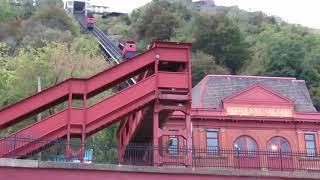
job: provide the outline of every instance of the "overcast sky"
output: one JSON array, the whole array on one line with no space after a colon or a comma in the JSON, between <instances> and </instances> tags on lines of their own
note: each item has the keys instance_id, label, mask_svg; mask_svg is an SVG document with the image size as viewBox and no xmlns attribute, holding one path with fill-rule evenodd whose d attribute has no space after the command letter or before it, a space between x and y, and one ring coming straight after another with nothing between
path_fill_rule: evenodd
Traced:
<instances>
[{"instance_id":1,"label":"overcast sky","mask_svg":"<svg viewBox=\"0 0 320 180\"><path fill-rule=\"evenodd\" d=\"M278 16L291 23L295 23L300 24L311 27L320 29L320 0L215 0L217 5L224 5L228 6L233 5L238 5L242 9L253 11L261 10L269 15L274 15Z\"/></svg>"},{"instance_id":2,"label":"overcast sky","mask_svg":"<svg viewBox=\"0 0 320 180\"><path fill-rule=\"evenodd\" d=\"M228 6L235 5L239 6L239 8L250 11L262 11L269 15L274 15L278 16L291 23L302 24L302 25L320 29L320 0L214 0L217 5L221 5ZM126 12L130 12L134 9L139 7L152 0L91 0L94 1L98 1L105 4L109 6L112 11Z\"/></svg>"}]
</instances>

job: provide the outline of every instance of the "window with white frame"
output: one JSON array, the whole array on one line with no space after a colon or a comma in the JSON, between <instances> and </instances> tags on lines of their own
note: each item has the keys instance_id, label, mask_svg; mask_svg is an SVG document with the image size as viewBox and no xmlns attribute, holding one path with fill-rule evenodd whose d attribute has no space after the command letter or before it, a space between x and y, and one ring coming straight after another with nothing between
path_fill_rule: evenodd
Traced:
<instances>
[{"instance_id":1,"label":"window with white frame","mask_svg":"<svg viewBox=\"0 0 320 180\"><path fill-rule=\"evenodd\" d=\"M177 136L170 136L169 139L169 144L168 151L170 155L178 155L179 151L178 150L179 144L179 140Z\"/></svg>"},{"instance_id":2,"label":"window with white frame","mask_svg":"<svg viewBox=\"0 0 320 180\"><path fill-rule=\"evenodd\" d=\"M219 152L219 148L218 131L216 130L207 130L206 133L206 143L207 153L210 154L218 154Z\"/></svg>"},{"instance_id":3,"label":"window with white frame","mask_svg":"<svg viewBox=\"0 0 320 180\"><path fill-rule=\"evenodd\" d=\"M315 156L316 154L316 146L315 135L311 133L306 133L304 136L305 140L306 152L308 156Z\"/></svg>"}]
</instances>

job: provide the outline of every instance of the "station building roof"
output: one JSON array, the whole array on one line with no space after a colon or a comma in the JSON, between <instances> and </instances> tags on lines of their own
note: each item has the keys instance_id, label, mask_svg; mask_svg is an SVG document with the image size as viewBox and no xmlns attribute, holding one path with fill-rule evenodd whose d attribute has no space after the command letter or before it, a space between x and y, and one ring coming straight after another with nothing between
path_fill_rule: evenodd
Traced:
<instances>
[{"instance_id":1,"label":"station building roof","mask_svg":"<svg viewBox=\"0 0 320 180\"><path fill-rule=\"evenodd\" d=\"M194 87L192 93L192 108L206 108L221 109L223 108L223 104L222 100L228 97L245 90L254 85L259 84L271 90L276 93L293 101L294 103L294 108L296 112L318 112L313 105L311 98L304 80L297 80L296 78L278 77L251 76L243 76L221 75L208 75Z\"/></svg>"}]
</instances>

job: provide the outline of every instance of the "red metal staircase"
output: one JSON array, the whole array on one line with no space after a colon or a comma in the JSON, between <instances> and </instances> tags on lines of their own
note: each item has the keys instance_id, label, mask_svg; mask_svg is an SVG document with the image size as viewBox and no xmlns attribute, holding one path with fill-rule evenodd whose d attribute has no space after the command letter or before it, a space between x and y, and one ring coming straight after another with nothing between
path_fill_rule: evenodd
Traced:
<instances>
[{"instance_id":1,"label":"red metal staircase","mask_svg":"<svg viewBox=\"0 0 320 180\"><path fill-rule=\"evenodd\" d=\"M66 138L69 145L71 136L81 137L82 144L86 138L92 134L108 126L117 121L124 119L119 128L119 143L123 148L119 154L124 156L126 146L131 142L135 142L138 139L145 139L141 142L152 142L154 147L158 147L159 138L164 135L174 135L176 132L168 132L160 128L172 111L178 110L186 113L186 125L184 130L176 133L186 139L188 147L191 148L190 121L191 95L191 54L190 56L191 45L186 43L160 42L154 42L149 50L128 61L122 63L104 71L88 79L70 79L21 101L0 111L0 130L13 125L45 109L63 101L68 101L68 108L16 132L7 137L0 140L0 147L6 147L0 149L0 157L20 157L37 150L47 143L38 143L42 140L55 140L61 138ZM140 74L137 84L131 86L91 106L87 106L87 99L109 88ZM31 137L35 140L9 144L7 140L17 137ZM72 100L75 98L83 100L83 108L76 108L72 107ZM67 146L66 153L72 150ZM156 152L153 156L158 156Z\"/></svg>"},{"instance_id":2,"label":"red metal staircase","mask_svg":"<svg viewBox=\"0 0 320 180\"><path fill-rule=\"evenodd\" d=\"M68 94L78 95L82 95L86 94L88 98L92 97L100 92L113 86L131 77L136 75L149 68L155 60L155 49L150 50L137 56L129 61L125 61L118 65L112 67L98 74L87 79L77 79L73 78L62 82L39 93L35 94L16 103L12 105L0 110L0 130L10 126L36 114L52 106L68 100Z\"/></svg>"},{"instance_id":3,"label":"red metal staircase","mask_svg":"<svg viewBox=\"0 0 320 180\"><path fill-rule=\"evenodd\" d=\"M83 109L72 108L64 110L36 123L29 126L3 139L0 139L0 147L7 147L5 148L1 148L0 152L3 157L8 156L13 157L11 156L19 157L29 153L40 147L32 146L42 140L55 140L67 135L68 129L68 117L71 120L70 125L71 125L70 130L72 135L81 134L82 132L82 125L86 125L86 130L85 134L88 135L93 133L97 130L109 125L119 118L132 111L137 110L145 105L155 99L154 76L153 76L139 82L131 87L124 90L90 107L89 106L85 112ZM8 139L13 139L16 137L32 137L33 141L20 141L14 144L6 146L2 144L8 143ZM128 97L124 102L123 97ZM89 117L84 120L84 116ZM70 111L70 117L67 116Z\"/></svg>"}]
</instances>

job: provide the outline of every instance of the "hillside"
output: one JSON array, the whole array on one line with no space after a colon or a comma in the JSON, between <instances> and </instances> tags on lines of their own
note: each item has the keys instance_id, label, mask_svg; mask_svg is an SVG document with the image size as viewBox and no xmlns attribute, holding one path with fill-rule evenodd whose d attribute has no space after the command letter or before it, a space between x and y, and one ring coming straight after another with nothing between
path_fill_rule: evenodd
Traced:
<instances>
[{"instance_id":1,"label":"hillside","mask_svg":"<svg viewBox=\"0 0 320 180\"><path fill-rule=\"evenodd\" d=\"M320 34L315 30L298 25L289 24L285 22L278 17L268 16L261 12L249 12L242 10L237 7L230 7L216 6L212 0L208 0L195 3L191 3L191 0L153 0L153 1L135 10L128 15L110 18L106 20L99 19L98 23L109 35L113 36L120 41L124 41L128 39L135 39L138 43L140 51L146 49L148 42L155 39L190 42L193 42L193 83L195 84L207 74L232 74L293 77L300 79L306 80L311 95L314 103L318 110L320 109L320 92L319 88L320 72Z\"/></svg>"}]
</instances>

